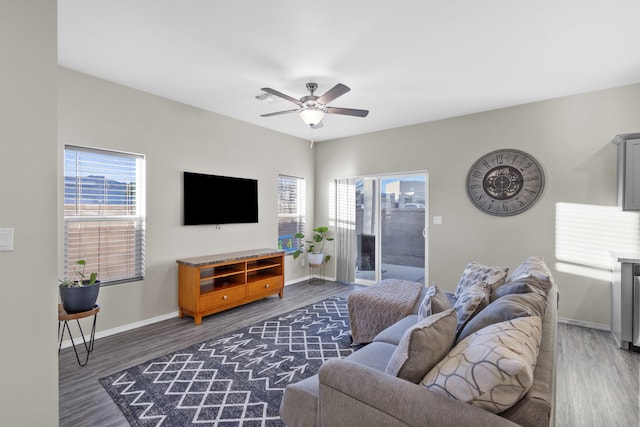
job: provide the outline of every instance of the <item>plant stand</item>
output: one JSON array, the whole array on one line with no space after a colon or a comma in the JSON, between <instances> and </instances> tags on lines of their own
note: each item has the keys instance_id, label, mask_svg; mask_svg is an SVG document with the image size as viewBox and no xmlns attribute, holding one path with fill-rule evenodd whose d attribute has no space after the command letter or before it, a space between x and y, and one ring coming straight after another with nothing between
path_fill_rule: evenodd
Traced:
<instances>
[{"instance_id":1,"label":"plant stand","mask_svg":"<svg viewBox=\"0 0 640 427\"><path fill-rule=\"evenodd\" d=\"M100 310L99 305L96 305L90 310L82 312L69 314L64 309L61 304L58 304L58 316L59 322L58 326L59 344L58 354L60 351L66 328L69 336L79 365L84 367L88 362L89 356L94 347L95 333L97 315ZM70 320L76 320L83 342L86 352L86 357L83 364L80 359L79 355L68 324ZM89 342L85 338L79 319L88 317L94 315L93 319L91 332Z\"/></svg>"},{"instance_id":2,"label":"plant stand","mask_svg":"<svg viewBox=\"0 0 640 427\"><path fill-rule=\"evenodd\" d=\"M322 264L309 264L310 274L311 277L309 281L309 284L323 284L325 283L324 272L324 268L325 264L324 263ZM316 278L316 272L319 270L320 275L321 279Z\"/></svg>"}]
</instances>

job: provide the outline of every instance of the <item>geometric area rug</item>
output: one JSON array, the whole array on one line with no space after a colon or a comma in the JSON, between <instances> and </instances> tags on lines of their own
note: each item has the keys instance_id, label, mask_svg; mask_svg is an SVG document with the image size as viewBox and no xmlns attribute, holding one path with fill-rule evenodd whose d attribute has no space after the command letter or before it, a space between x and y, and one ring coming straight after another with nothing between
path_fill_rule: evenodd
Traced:
<instances>
[{"instance_id":1,"label":"geometric area rug","mask_svg":"<svg viewBox=\"0 0 640 427\"><path fill-rule=\"evenodd\" d=\"M280 404L285 386L316 374L324 361L335 357L343 358L352 353L346 298L333 297L285 314L152 360L100 379L103 386L121 410L132 427L161 426L165 427L212 426L229 427L284 426L279 416Z\"/></svg>"}]
</instances>

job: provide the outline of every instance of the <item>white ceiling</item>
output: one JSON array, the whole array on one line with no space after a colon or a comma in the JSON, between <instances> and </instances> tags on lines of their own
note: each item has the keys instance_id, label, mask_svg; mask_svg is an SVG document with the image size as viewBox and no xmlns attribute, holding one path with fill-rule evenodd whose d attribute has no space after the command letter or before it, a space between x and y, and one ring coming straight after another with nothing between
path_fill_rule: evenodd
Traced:
<instances>
[{"instance_id":1,"label":"white ceiling","mask_svg":"<svg viewBox=\"0 0 640 427\"><path fill-rule=\"evenodd\" d=\"M547 99L640 82L640 0L401 0L326 0L319 2L304 0L58 0L59 65L104 79L307 140L322 141ZM331 102L331 106L371 110L367 118L326 115L322 129L309 129L295 113L266 118L259 115L297 107L286 100L257 100L261 87L269 87L297 98L307 95L306 82L318 82L318 96L340 82L350 87L352 91Z\"/></svg>"}]
</instances>

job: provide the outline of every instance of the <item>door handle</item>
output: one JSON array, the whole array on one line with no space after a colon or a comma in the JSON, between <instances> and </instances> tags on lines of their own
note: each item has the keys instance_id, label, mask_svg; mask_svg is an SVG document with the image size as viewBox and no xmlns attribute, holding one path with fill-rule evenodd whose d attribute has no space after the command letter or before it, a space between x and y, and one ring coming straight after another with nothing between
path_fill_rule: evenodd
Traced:
<instances>
[{"instance_id":1,"label":"door handle","mask_svg":"<svg viewBox=\"0 0 640 427\"><path fill-rule=\"evenodd\" d=\"M426 227L424 227L422 232L423 238L425 238L426 240L427 236Z\"/></svg>"}]
</instances>

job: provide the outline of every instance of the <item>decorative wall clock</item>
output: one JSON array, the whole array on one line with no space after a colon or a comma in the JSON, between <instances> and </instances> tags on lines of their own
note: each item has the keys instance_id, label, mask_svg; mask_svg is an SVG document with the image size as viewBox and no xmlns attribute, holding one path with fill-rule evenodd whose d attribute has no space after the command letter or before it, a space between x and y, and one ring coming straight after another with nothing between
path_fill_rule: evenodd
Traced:
<instances>
[{"instance_id":1,"label":"decorative wall clock","mask_svg":"<svg viewBox=\"0 0 640 427\"><path fill-rule=\"evenodd\" d=\"M469 199L477 208L486 213L498 216L509 216L521 213L531 207L539 198L543 191L545 183L544 172L537 160L527 153L513 149L501 149L489 153L477 160L469 170L466 180L466 188Z\"/></svg>"}]
</instances>

